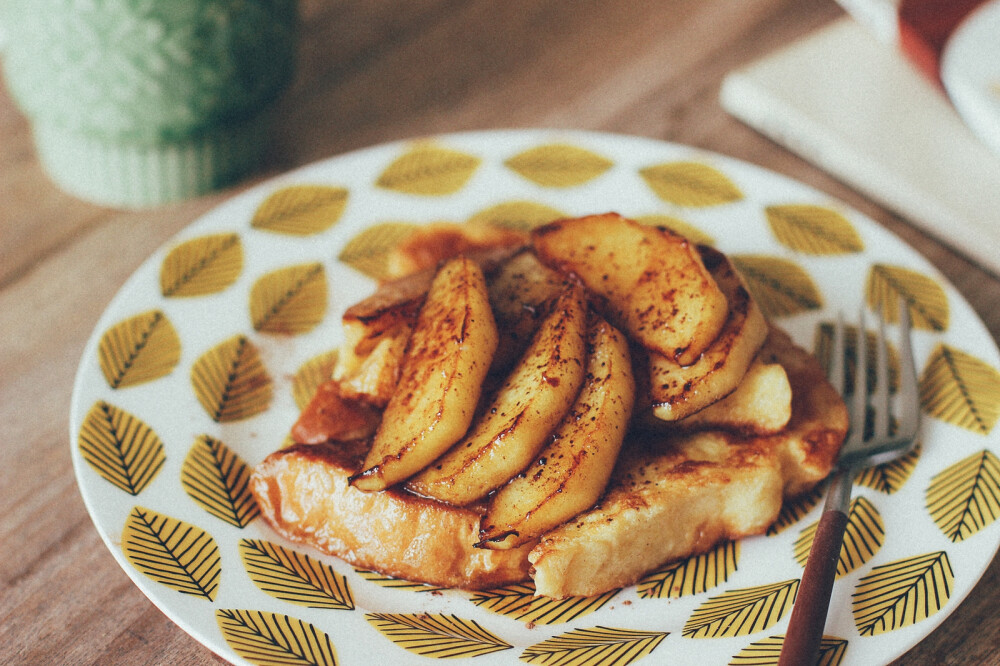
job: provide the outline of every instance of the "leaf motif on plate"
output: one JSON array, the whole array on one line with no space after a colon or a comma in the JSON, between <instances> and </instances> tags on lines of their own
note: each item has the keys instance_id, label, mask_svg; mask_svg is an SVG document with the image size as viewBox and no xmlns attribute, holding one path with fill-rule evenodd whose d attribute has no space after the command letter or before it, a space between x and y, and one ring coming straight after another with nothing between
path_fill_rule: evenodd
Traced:
<instances>
[{"instance_id":1,"label":"leaf motif on plate","mask_svg":"<svg viewBox=\"0 0 1000 666\"><path fill-rule=\"evenodd\" d=\"M858 344L858 326L844 325L844 336L845 394L853 394ZM815 355L823 367L828 369L831 365L833 348L834 324L830 322L821 322L817 327ZM867 390L870 395L873 391L877 382L876 364L877 348L877 338L875 332L867 330L865 338ZM897 347L892 342L887 341L887 347L890 394L898 391L900 371L900 359Z\"/></svg>"},{"instance_id":2,"label":"leaf motif on plate","mask_svg":"<svg viewBox=\"0 0 1000 666\"><path fill-rule=\"evenodd\" d=\"M922 408L930 415L949 423L983 435L990 434L1000 415L1000 372L976 357L945 344L939 344L933 351L919 380L919 391Z\"/></svg>"},{"instance_id":3,"label":"leaf motif on plate","mask_svg":"<svg viewBox=\"0 0 1000 666\"><path fill-rule=\"evenodd\" d=\"M308 607L343 610L353 610L355 606L347 578L317 559L271 542L260 540L242 539L239 544L240 555L245 569L255 585L270 596L295 604Z\"/></svg>"},{"instance_id":4,"label":"leaf motif on plate","mask_svg":"<svg viewBox=\"0 0 1000 666\"><path fill-rule=\"evenodd\" d=\"M548 625L564 623L589 614L602 607L620 591L613 590L600 595L586 597L578 596L556 599L535 595L535 586L531 583L520 583L473 593L471 599L474 604L485 610L527 623L538 625Z\"/></svg>"},{"instance_id":5,"label":"leaf motif on plate","mask_svg":"<svg viewBox=\"0 0 1000 666\"><path fill-rule=\"evenodd\" d=\"M256 229L297 236L307 236L327 230L339 220L344 211L349 194L346 188L321 185L295 185L282 188L268 196L256 210L251 221L251 226Z\"/></svg>"},{"instance_id":6,"label":"leaf motif on plate","mask_svg":"<svg viewBox=\"0 0 1000 666\"><path fill-rule=\"evenodd\" d=\"M124 555L133 566L147 577L178 592L214 601L219 585L221 574L221 560L218 546L209 533L194 525L139 506L132 509L124 525L121 544Z\"/></svg>"},{"instance_id":7,"label":"leaf motif on plate","mask_svg":"<svg viewBox=\"0 0 1000 666\"><path fill-rule=\"evenodd\" d=\"M651 654L669 634L669 632L645 631L598 626L592 628L576 629L550 638L526 648L519 657L521 661L534 664L554 664L580 666L625 666Z\"/></svg>"},{"instance_id":8,"label":"leaf motif on plate","mask_svg":"<svg viewBox=\"0 0 1000 666\"><path fill-rule=\"evenodd\" d=\"M729 663L729 666L777 666L785 638L784 634L755 641L735 655ZM841 638L824 635L820 641L817 659L815 666L839 666L842 662L846 653L848 641Z\"/></svg>"},{"instance_id":9,"label":"leaf motif on plate","mask_svg":"<svg viewBox=\"0 0 1000 666\"><path fill-rule=\"evenodd\" d=\"M158 379L168 375L179 362L181 351L179 335L162 311L152 310L129 318L112 326L102 335L98 348L99 363L103 374L111 389L123 388Z\"/></svg>"},{"instance_id":10,"label":"leaf motif on plate","mask_svg":"<svg viewBox=\"0 0 1000 666\"><path fill-rule=\"evenodd\" d=\"M781 582L748 588L729 590L720 595L710 598L699 606L684 625L682 635L689 638L713 638L743 636L766 630L780 621L791 608L799 586L799 579L794 579Z\"/></svg>"},{"instance_id":11,"label":"leaf motif on plate","mask_svg":"<svg viewBox=\"0 0 1000 666\"><path fill-rule=\"evenodd\" d=\"M672 216L655 214L636 217L635 221L642 225L658 227L664 227L686 238L694 243L703 245L714 246L716 241L713 237L703 231L699 228L692 224Z\"/></svg>"},{"instance_id":12,"label":"leaf motif on plate","mask_svg":"<svg viewBox=\"0 0 1000 666\"><path fill-rule=\"evenodd\" d=\"M769 527L766 533L769 536L775 535L804 518L818 503L821 497L823 486L818 486L805 493L794 498L784 501L776 521Z\"/></svg>"},{"instance_id":13,"label":"leaf motif on plate","mask_svg":"<svg viewBox=\"0 0 1000 666\"><path fill-rule=\"evenodd\" d=\"M729 256L732 262L746 282L749 289L768 318L782 317L822 308L823 299L818 288L810 275L798 263L782 258L764 255L736 255Z\"/></svg>"},{"instance_id":14,"label":"leaf motif on plate","mask_svg":"<svg viewBox=\"0 0 1000 666\"><path fill-rule=\"evenodd\" d=\"M273 389L271 378L264 367L257 349L246 336L237 335L212 348L196 360L191 371L191 382L199 402L213 420L220 423L242 420L266 411L270 403Z\"/></svg>"},{"instance_id":15,"label":"leaf motif on plate","mask_svg":"<svg viewBox=\"0 0 1000 666\"><path fill-rule=\"evenodd\" d=\"M377 178L376 185L381 188L409 194L433 196L440 196L452 194L463 188L481 163L481 159L475 156L427 143L418 143L391 163Z\"/></svg>"},{"instance_id":16,"label":"leaf motif on plate","mask_svg":"<svg viewBox=\"0 0 1000 666\"><path fill-rule=\"evenodd\" d=\"M953 572L946 552L940 551L894 561L884 565L874 567L870 573L859 580L852 601L854 621L861 636L874 636L914 624L938 612L947 602L951 595L953 580Z\"/></svg>"},{"instance_id":17,"label":"leaf motif on plate","mask_svg":"<svg viewBox=\"0 0 1000 666\"><path fill-rule=\"evenodd\" d=\"M254 283L250 295L250 314L254 329L261 332L284 334L301 334L309 331L321 322L326 313L328 292L325 270L319 262L287 267L265 274Z\"/></svg>"},{"instance_id":18,"label":"leaf motif on plate","mask_svg":"<svg viewBox=\"0 0 1000 666\"><path fill-rule=\"evenodd\" d=\"M926 493L926 506L934 522L946 537L953 542L960 542L977 533L1000 517L1000 460L992 451L984 450L965 458L943 470L932 478Z\"/></svg>"},{"instance_id":19,"label":"leaf motif on plate","mask_svg":"<svg viewBox=\"0 0 1000 666\"><path fill-rule=\"evenodd\" d=\"M134 496L142 492L158 474L166 459L163 443L155 432L139 418L121 409L103 401L98 401L92 407L82 423L78 439L78 446L81 456L96 473L115 486Z\"/></svg>"},{"instance_id":20,"label":"leaf motif on plate","mask_svg":"<svg viewBox=\"0 0 1000 666\"><path fill-rule=\"evenodd\" d=\"M601 175L613 166L613 162L589 150L566 144L546 144L522 152L504 161L505 165L523 177L543 187L562 188L581 185Z\"/></svg>"},{"instance_id":21,"label":"leaf motif on plate","mask_svg":"<svg viewBox=\"0 0 1000 666\"><path fill-rule=\"evenodd\" d=\"M324 666L334 666L338 664L335 649L328 635L313 625L286 615L255 610L217 609L215 615L218 626L227 644L239 655L253 664L272 666L280 664L290 664Z\"/></svg>"},{"instance_id":22,"label":"leaf motif on plate","mask_svg":"<svg viewBox=\"0 0 1000 666\"><path fill-rule=\"evenodd\" d=\"M218 293L230 286L239 276L243 267L243 251L239 236L233 232L199 237L182 243L170 251L161 265L160 278L161 294L166 297L190 297Z\"/></svg>"},{"instance_id":23,"label":"leaf motif on plate","mask_svg":"<svg viewBox=\"0 0 1000 666\"><path fill-rule=\"evenodd\" d=\"M898 304L900 298L907 304L913 327L935 331L946 331L949 325L949 305L947 297L939 282L923 274L904 267L884 264L875 264L870 268L865 288L866 302L873 311L883 313L887 322L894 323L898 321Z\"/></svg>"},{"instance_id":24,"label":"leaf motif on plate","mask_svg":"<svg viewBox=\"0 0 1000 666\"><path fill-rule=\"evenodd\" d=\"M769 205L765 209L765 214L774 235L781 244L798 252L814 255L834 255L856 253L864 251L864 245L854 226L839 212L827 207L804 204Z\"/></svg>"},{"instance_id":25,"label":"leaf motif on plate","mask_svg":"<svg viewBox=\"0 0 1000 666\"><path fill-rule=\"evenodd\" d=\"M659 164L641 169L639 173L646 183L660 199L673 204L690 207L704 207L720 205L741 200L744 196L741 190L723 173L716 168L699 162L681 161Z\"/></svg>"},{"instance_id":26,"label":"leaf motif on plate","mask_svg":"<svg viewBox=\"0 0 1000 666\"><path fill-rule=\"evenodd\" d=\"M916 466L920 456L921 447L919 442L912 451L896 459L886 463L869 467L861 471L854 480L855 484L861 485L886 494L892 494L901 488L909 478Z\"/></svg>"},{"instance_id":27,"label":"leaf motif on plate","mask_svg":"<svg viewBox=\"0 0 1000 666\"><path fill-rule=\"evenodd\" d=\"M529 201L510 201L495 205L475 213L467 220L467 224L478 225L484 225L517 231L530 231L535 228L566 216L563 212L546 205Z\"/></svg>"},{"instance_id":28,"label":"leaf motif on plate","mask_svg":"<svg viewBox=\"0 0 1000 666\"><path fill-rule=\"evenodd\" d=\"M292 380L292 387L293 397L299 410L303 410L311 400L319 386L332 378L332 373L338 359L338 350L334 349L320 354L309 359L298 368Z\"/></svg>"},{"instance_id":29,"label":"leaf motif on plate","mask_svg":"<svg viewBox=\"0 0 1000 666\"><path fill-rule=\"evenodd\" d=\"M221 441L207 435L200 435L189 451L182 465L180 479L185 492L200 506L213 515L236 527L243 528L259 516L259 508L250 488L250 469L245 462Z\"/></svg>"},{"instance_id":30,"label":"leaf motif on plate","mask_svg":"<svg viewBox=\"0 0 1000 666\"><path fill-rule=\"evenodd\" d=\"M446 590L450 588L397 578L377 572L363 569L356 568L355 572L363 579L376 584L381 587L389 589L406 590L415 592L432 593Z\"/></svg>"},{"instance_id":31,"label":"leaf motif on plate","mask_svg":"<svg viewBox=\"0 0 1000 666\"><path fill-rule=\"evenodd\" d=\"M851 501L842 545L839 556L836 577L840 578L870 561L884 543L885 535L884 525L880 514L875 506L864 497L858 497ZM794 545L794 557L800 566L805 567L819 525L819 520L803 529Z\"/></svg>"},{"instance_id":32,"label":"leaf motif on plate","mask_svg":"<svg viewBox=\"0 0 1000 666\"><path fill-rule=\"evenodd\" d=\"M739 541L726 541L715 546L711 551L671 563L646 576L637 583L637 595L642 599L661 598L675 598L702 593L725 582L732 573L736 571L739 557Z\"/></svg>"},{"instance_id":33,"label":"leaf motif on plate","mask_svg":"<svg viewBox=\"0 0 1000 666\"><path fill-rule=\"evenodd\" d=\"M366 620L380 633L401 648L422 656L440 659L475 657L510 649L512 646L473 620L463 619L450 615L421 613L413 614L396 614L370 613L365 615Z\"/></svg>"},{"instance_id":34,"label":"leaf motif on plate","mask_svg":"<svg viewBox=\"0 0 1000 666\"><path fill-rule=\"evenodd\" d=\"M367 228L350 239L344 246L338 256L338 260L374 279L381 280L389 276L386 264L387 257L391 251L407 239L418 227L414 223L400 222L383 222Z\"/></svg>"}]
</instances>

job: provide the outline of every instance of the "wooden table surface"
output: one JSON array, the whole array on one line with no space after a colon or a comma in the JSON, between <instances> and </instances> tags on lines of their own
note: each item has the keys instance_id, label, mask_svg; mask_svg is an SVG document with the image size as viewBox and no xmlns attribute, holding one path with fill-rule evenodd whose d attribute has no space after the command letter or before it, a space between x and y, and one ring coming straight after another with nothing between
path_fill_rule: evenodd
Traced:
<instances>
[{"instance_id":1,"label":"wooden table surface","mask_svg":"<svg viewBox=\"0 0 1000 666\"><path fill-rule=\"evenodd\" d=\"M970 302L996 340L1000 335L1000 280L725 114L717 99L724 73L842 16L833 0L671 0L653 4L618 0L571 2L457 0L304 0L300 65L296 81L281 101L281 119L269 160L251 181L211 196L137 213L86 204L57 190L45 176L34 153L28 124L0 85L0 504L0 663L34 664L203 663L219 660L159 612L128 579L101 541L84 508L72 471L67 426L73 376L86 340L110 298L147 255L203 213L251 184L293 167L380 142L436 133L498 127L540 127L603 130L681 142L752 162L810 184L875 219L925 255ZM897 663L997 663L999 561L995 560L978 586L938 629Z\"/></svg>"}]
</instances>

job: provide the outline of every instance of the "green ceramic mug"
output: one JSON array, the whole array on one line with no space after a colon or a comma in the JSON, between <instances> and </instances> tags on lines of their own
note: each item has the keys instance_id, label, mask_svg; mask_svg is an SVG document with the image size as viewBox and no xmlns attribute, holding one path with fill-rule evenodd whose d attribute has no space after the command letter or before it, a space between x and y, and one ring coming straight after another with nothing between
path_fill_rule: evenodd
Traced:
<instances>
[{"instance_id":1,"label":"green ceramic mug","mask_svg":"<svg viewBox=\"0 0 1000 666\"><path fill-rule=\"evenodd\" d=\"M129 207L151 206L201 194L231 183L251 172L261 161L267 141L274 101L292 77L295 56L297 15L296 0L3 0L0 4L0 25L5 29L2 50L5 80L13 97L30 121L40 160L54 181L74 195L102 204Z\"/></svg>"}]
</instances>

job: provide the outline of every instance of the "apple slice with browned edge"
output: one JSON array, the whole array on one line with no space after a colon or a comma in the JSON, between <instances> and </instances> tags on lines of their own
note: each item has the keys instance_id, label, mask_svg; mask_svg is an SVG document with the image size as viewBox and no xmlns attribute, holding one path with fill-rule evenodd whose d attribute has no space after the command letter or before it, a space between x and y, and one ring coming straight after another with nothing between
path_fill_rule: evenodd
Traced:
<instances>
[{"instance_id":1,"label":"apple slice with browned edge","mask_svg":"<svg viewBox=\"0 0 1000 666\"><path fill-rule=\"evenodd\" d=\"M682 366L670 358L654 353L649 354L649 389L654 417L668 421L678 420L690 415L727 396L737 388L767 337L769 329L767 321L728 258L718 251L702 247L705 264L710 267L716 283L722 288L731 306L728 317L720 334L693 364Z\"/></svg>"},{"instance_id":2,"label":"apple slice with browned edge","mask_svg":"<svg viewBox=\"0 0 1000 666\"><path fill-rule=\"evenodd\" d=\"M465 434L471 424L480 395L498 340L497 330L490 306L483 272L475 262L463 256L447 261L436 274L421 309L404 355L399 381L386 407L361 471L350 480L354 486L365 491L381 490L412 476L432 462Z\"/></svg>"},{"instance_id":3,"label":"apple slice with browned edge","mask_svg":"<svg viewBox=\"0 0 1000 666\"><path fill-rule=\"evenodd\" d=\"M576 401L533 463L521 474L512 479L492 496L480 524L480 546L492 549L509 549L528 542L594 505L606 487L626 433L633 405L635 386L627 342L624 336L604 320L595 317L588 336L588 354L586 378Z\"/></svg>"},{"instance_id":4,"label":"apple slice with browned edge","mask_svg":"<svg viewBox=\"0 0 1000 666\"><path fill-rule=\"evenodd\" d=\"M532 242L540 259L549 266L576 276L603 301L609 319L644 347L683 365L693 363L718 335L727 317L728 308L725 296L703 264L695 245L685 238L665 228L642 225L613 213L561 220L536 228L532 233Z\"/></svg>"},{"instance_id":5,"label":"apple slice with browned edge","mask_svg":"<svg viewBox=\"0 0 1000 666\"><path fill-rule=\"evenodd\" d=\"M583 291L578 285L570 285L558 297L521 358L477 419L467 435L439 459L407 483L407 488L414 492L460 506L479 500L529 465L573 403L583 382L586 347L586 308Z\"/></svg>"}]
</instances>

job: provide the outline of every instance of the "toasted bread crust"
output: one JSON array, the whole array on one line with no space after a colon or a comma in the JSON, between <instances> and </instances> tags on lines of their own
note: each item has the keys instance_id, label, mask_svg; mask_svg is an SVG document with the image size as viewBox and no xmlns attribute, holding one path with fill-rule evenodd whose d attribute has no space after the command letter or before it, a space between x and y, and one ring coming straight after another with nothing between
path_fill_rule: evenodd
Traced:
<instances>
[{"instance_id":1,"label":"toasted bread crust","mask_svg":"<svg viewBox=\"0 0 1000 666\"><path fill-rule=\"evenodd\" d=\"M475 589L487 588L525 580L528 576L527 555L534 542L510 551L491 551L472 547L478 540L481 507L458 508L396 489L377 492L363 492L351 486L348 479L355 472L367 449L366 442L347 442L334 444L297 445L272 453L253 471L251 486L265 520L285 538L341 558L354 566L409 580L416 580L442 586Z\"/></svg>"}]
</instances>

